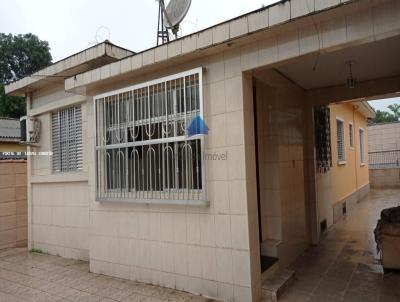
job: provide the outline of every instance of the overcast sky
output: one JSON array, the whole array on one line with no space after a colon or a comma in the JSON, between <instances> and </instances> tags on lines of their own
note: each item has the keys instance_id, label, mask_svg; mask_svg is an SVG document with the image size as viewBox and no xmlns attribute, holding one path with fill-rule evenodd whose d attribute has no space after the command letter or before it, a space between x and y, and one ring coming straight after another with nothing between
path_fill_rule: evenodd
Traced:
<instances>
[{"instance_id":1,"label":"overcast sky","mask_svg":"<svg viewBox=\"0 0 400 302\"><path fill-rule=\"evenodd\" d=\"M120 46L136 51L140 51L156 45L156 38L158 6L158 2L153 0L13 0L0 0L0 32L16 34L32 32L41 39L46 40L50 43L52 57L54 62L106 39ZM251 11L278 1L274 0L192 0L192 4L188 14L182 24L182 35L186 35L192 32L200 30L226 20ZM376 109L385 109L387 105L396 102L400 103L400 98L396 100L385 100L385 102L371 102Z\"/></svg>"}]
</instances>

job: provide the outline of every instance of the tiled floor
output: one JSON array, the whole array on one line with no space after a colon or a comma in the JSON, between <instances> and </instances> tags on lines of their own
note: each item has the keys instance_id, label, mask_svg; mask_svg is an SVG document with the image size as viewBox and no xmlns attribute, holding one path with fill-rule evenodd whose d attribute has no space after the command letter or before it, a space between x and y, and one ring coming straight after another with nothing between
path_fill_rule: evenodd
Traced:
<instances>
[{"instance_id":1,"label":"tiled floor","mask_svg":"<svg viewBox=\"0 0 400 302\"><path fill-rule=\"evenodd\" d=\"M41 254L29 253L24 249L0 250L0 302L32 301L37 302L51 302L55 301L66 302L77 301L88 302L113 302L117 301L132 302L163 302L167 301L188 302L204 302L213 300L173 290L95 274L89 273L89 268L87 262L64 259L59 257Z\"/></svg>"},{"instance_id":2,"label":"tiled floor","mask_svg":"<svg viewBox=\"0 0 400 302\"><path fill-rule=\"evenodd\" d=\"M291 267L296 273L295 282L279 301L294 301L298 302L305 301L321 301L325 302L336 301L370 302L374 301L385 302L400 301L400 274L392 274L384 275L379 262L379 257L376 253L373 232L381 210L388 207L400 205L400 190L378 190L370 192L369 196L350 211L346 218L334 225L319 245L310 249L295 262Z\"/></svg>"}]
</instances>

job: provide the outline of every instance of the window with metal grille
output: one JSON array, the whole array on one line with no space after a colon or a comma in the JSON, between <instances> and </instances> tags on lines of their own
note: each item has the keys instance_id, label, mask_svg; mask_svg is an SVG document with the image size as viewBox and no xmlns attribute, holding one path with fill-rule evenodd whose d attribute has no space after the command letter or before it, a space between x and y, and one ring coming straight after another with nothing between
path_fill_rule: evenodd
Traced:
<instances>
[{"instance_id":1,"label":"window with metal grille","mask_svg":"<svg viewBox=\"0 0 400 302\"><path fill-rule=\"evenodd\" d=\"M202 82L202 68L193 70L133 86L101 95L95 97L96 133L96 197L98 201L127 201L149 203L204 204L205 199L204 185L205 181L204 164L202 160L203 137L187 137L187 129L195 117L203 115Z\"/></svg>"},{"instance_id":2,"label":"window with metal grille","mask_svg":"<svg viewBox=\"0 0 400 302\"><path fill-rule=\"evenodd\" d=\"M360 152L360 160L361 164L365 163L365 155L364 138L364 131L361 127L359 130L359 136Z\"/></svg>"},{"instance_id":3,"label":"window with metal grille","mask_svg":"<svg viewBox=\"0 0 400 302\"><path fill-rule=\"evenodd\" d=\"M344 124L343 120L339 119L336 120L337 124L337 146L338 162L340 163L345 161L345 149L344 130Z\"/></svg>"},{"instance_id":4,"label":"window with metal grille","mask_svg":"<svg viewBox=\"0 0 400 302\"><path fill-rule=\"evenodd\" d=\"M353 124L351 123L349 123L349 137L350 147L354 147L354 135Z\"/></svg>"},{"instance_id":5,"label":"window with metal grille","mask_svg":"<svg viewBox=\"0 0 400 302\"><path fill-rule=\"evenodd\" d=\"M62 172L77 171L82 169L83 160L82 157L82 114L80 106L75 106L52 113L52 130L53 172Z\"/></svg>"}]
</instances>

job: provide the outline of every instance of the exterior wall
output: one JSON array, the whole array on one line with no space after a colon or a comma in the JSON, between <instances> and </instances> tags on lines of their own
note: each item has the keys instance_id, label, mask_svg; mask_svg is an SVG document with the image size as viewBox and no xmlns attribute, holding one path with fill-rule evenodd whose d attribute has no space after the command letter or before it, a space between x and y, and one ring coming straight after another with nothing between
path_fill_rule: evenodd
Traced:
<instances>
[{"instance_id":1,"label":"exterior wall","mask_svg":"<svg viewBox=\"0 0 400 302\"><path fill-rule=\"evenodd\" d=\"M90 266L92 271L176 288L228 300L241 301L259 301L261 292L258 234L257 211L255 192L255 170L252 116L251 78L241 72L264 67L309 53L321 50L320 36L324 49L332 49L371 39L380 39L394 29L398 29L398 19L393 17L398 11L396 1L385 1L388 5L365 9L362 13L363 18L353 18L354 14L361 15L357 9L340 11L340 18L329 12L318 22L321 32L316 32L314 24L305 22L300 26L287 26L259 34L253 39L225 45L221 41L237 37L262 28L265 23L271 26L290 19L291 1L282 6L275 6L263 12L231 21L229 25L222 25L139 54L99 69L67 79L66 87L71 89L84 83L89 79L104 79L111 75L117 76L125 70L125 77L115 78L112 83L91 86L87 93L102 92L200 66L206 67L204 94L205 119L211 130L206 142L207 152L228 152L228 161L207 162L207 184L210 207L203 207L97 203L94 196L94 137L92 103L89 97L85 104L88 110L82 116L88 120L84 133L85 169L83 173L59 175L51 174L51 160L35 158L30 161L30 221L32 226L31 245L67 257L76 257L77 252L80 258L90 257ZM81 212L89 214L90 231L85 227L77 227L76 234L81 234L77 242L71 239L71 227L57 224L59 220L53 215L60 208L69 209L77 199L82 207ZM35 111L45 123L43 129L49 129L49 114L38 113L39 105L48 104L52 98L46 98L42 93L32 96ZM296 209L301 207L301 200L295 200L296 206L284 219L282 233L296 234L290 226L292 218L296 216ZM43 131L40 150L47 151L50 146L49 131ZM291 177L290 160L282 164L282 175ZM54 218L50 221L40 217L42 210L42 206ZM65 211L65 221L73 221L72 212ZM65 95L61 92L54 94L56 100L62 100ZM187 54L182 59L174 58L181 54ZM281 188L292 188L286 182ZM214 43L215 49L208 50ZM185 60L188 64L178 65ZM171 58L176 61L165 61Z\"/></svg>"},{"instance_id":2,"label":"exterior wall","mask_svg":"<svg viewBox=\"0 0 400 302\"><path fill-rule=\"evenodd\" d=\"M304 181L304 160L303 156L304 140L304 118L303 114L304 98L304 91L274 71L270 70L256 74L257 107L259 164L260 195L262 235L263 240L275 240L280 242L277 248L277 256L280 260L280 266L286 267L308 246L309 242L306 226L306 211Z\"/></svg>"},{"instance_id":3,"label":"exterior wall","mask_svg":"<svg viewBox=\"0 0 400 302\"><path fill-rule=\"evenodd\" d=\"M81 97L78 103L82 105L83 150L83 172L53 173L51 156L45 155L28 156L29 199L28 203L29 215L29 248L41 250L48 253L70 258L85 260L89 259L89 201L88 190L87 137L87 111L86 97ZM52 150L51 133L51 112L48 105L52 102L51 96L63 96L65 92L59 90L63 87L55 86L32 95L30 103L32 107L27 110L41 121L41 134L39 147L29 147L31 152L47 152ZM63 99L55 98L62 101Z\"/></svg>"},{"instance_id":4,"label":"exterior wall","mask_svg":"<svg viewBox=\"0 0 400 302\"><path fill-rule=\"evenodd\" d=\"M384 169L373 169L369 170L370 181L372 189L373 188L379 189L386 188L399 188L400 186L400 169L398 168L388 168Z\"/></svg>"},{"instance_id":5,"label":"exterior wall","mask_svg":"<svg viewBox=\"0 0 400 302\"><path fill-rule=\"evenodd\" d=\"M367 122L366 118L353 108L353 104L348 103L340 104L331 105L331 136L332 158L332 167L331 171L332 179L332 201L333 205L344 200L344 199L365 186L369 184L368 163L361 164L360 155L359 127L360 128L364 129L365 160L367 161L368 150L367 141ZM345 161L345 163L341 165L338 161L337 152L337 131L336 118L340 118L344 120ZM354 147L350 147L350 142L349 125L350 121L353 125Z\"/></svg>"},{"instance_id":6,"label":"exterior wall","mask_svg":"<svg viewBox=\"0 0 400 302\"><path fill-rule=\"evenodd\" d=\"M383 151L387 151L400 150L400 122L395 123L379 124L368 126L368 147L370 152Z\"/></svg>"},{"instance_id":7,"label":"exterior wall","mask_svg":"<svg viewBox=\"0 0 400 302\"><path fill-rule=\"evenodd\" d=\"M88 161L90 176L90 269L94 272L160 285L218 298L228 301L252 301L251 261L249 239L249 226L247 202L246 179L243 90L239 51L226 51L216 56L208 57L183 65L167 68L161 73L152 73L146 78L131 78L129 85L202 66L205 70L203 77L204 112L205 120L210 129L209 134L205 139L205 148L207 153L227 153L227 160L210 160L206 162L206 187L210 205L201 207L165 205L102 203L95 202L94 167L94 152L90 151ZM88 111L88 143L87 149L93 150L94 136L92 109ZM261 284L259 279L258 289L261 294ZM110 90L120 88L115 86Z\"/></svg>"},{"instance_id":8,"label":"exterior wall","mask_svg":"<svg viewBox=\"0 0 400 302\"><path fill-rule=\"evenodd\" d=\"M24 247L27 243L27 193L26 170L26 161L0 161L0 248L13 247Z\"/></svg>"},{"instance_id":9,"label":"exterior wall","mask_svg":"<svg viewBox=\"0 0 400 302\"><path fill-rule=\"evenodd\" d=\"M0 142L0 152L22 152L26 151L26 146L22 145L21 145L18 143Z\"/></svg>"}]
</instances>

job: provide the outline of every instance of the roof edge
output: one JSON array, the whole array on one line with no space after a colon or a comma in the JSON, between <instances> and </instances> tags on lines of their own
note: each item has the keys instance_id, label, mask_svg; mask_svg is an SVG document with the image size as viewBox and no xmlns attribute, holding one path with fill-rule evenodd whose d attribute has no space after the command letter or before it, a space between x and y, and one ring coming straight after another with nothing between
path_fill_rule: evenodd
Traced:
<instances>
[{"instance_id":1,"label":"roof edge","mask_svg":"<svg viewBox=\"0 0 400 302\"><path fill-rule=\"evenodd\" d=\"M102 42L87 48L81 51L71 55L63 59L57 61L23 78L13 82L5 86L5 93L13 95L23 95L25 91L19 91L34 83L37 83L47 79L48 77L52 77L58 75L63 72L70 70L88 62L95 60L101 57L106 56L119 60L132 55L136 53L132 51L114 44L107 40ZM112 48L118 51L110 51L110 47ZM71 76L69 75L64 77L67 78Z\"/></svg>"}]
</instances>

